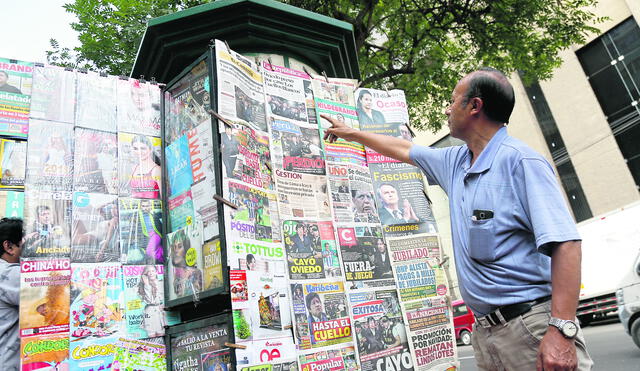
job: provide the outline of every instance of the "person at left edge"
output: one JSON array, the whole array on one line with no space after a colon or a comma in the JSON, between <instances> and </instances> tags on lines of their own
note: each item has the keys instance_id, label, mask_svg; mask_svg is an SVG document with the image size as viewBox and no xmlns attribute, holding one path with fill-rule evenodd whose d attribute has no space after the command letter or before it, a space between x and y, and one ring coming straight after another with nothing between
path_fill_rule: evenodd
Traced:
<instances>
[{"instance_id":1,"label":"person at left edge","mask_svg":"<svg viewBox=\"0 0 640 371\"><path fill-rule=\"evenodd\" d=\"M2 248L0 259L0 370L7 371L19 371L20 357L19 323L18 325L19 311L20 267L19 263L24 239L23 220L15 218L1 218L0 223L0 241Z\"/></svg>"}]
</instances>

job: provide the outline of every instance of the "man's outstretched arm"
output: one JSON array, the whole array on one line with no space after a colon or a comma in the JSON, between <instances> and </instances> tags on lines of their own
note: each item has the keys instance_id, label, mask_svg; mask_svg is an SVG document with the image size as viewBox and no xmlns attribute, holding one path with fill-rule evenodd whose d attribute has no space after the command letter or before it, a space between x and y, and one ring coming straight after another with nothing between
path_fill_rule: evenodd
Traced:
<instances>
[{"instance_id":1,"label":"man's outstretched arm","mask_svg":"<svg viewBox=\"0 0 640 371\"><path fill-rule=\"evenodd\" d=\"M331 123L332 127L325 130L324 139L333 142L339 138L349 141L354 141L364 145L380 153L381 154L415 166L409 155L413 143L409 141L402 139L375 133L366 132L351 128L325 114L321 114L320 116Z\"/></svg>"}]
</instances>

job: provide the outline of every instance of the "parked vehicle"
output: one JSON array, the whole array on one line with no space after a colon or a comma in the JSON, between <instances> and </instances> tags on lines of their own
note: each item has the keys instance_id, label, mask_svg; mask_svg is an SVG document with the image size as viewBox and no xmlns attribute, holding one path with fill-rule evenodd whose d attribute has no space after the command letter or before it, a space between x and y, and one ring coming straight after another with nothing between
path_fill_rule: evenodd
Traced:
<instances>
[{"instance_id":1,"label":"parked vehicle","mask_svg":"<svg viewBox=\"0 0 640 371\"><path fill-rule=\"evenodd\" d=\"M453 320L455 329L456 339L460 342L465 345L471 344L471 333L473 328L473 324L475 320L473 313L470 308L466 306L463 300L457 300L452 303L453 313Z\"/></svg>"},{"instance_id":2,"label":"parked vehicle","mask_svg":"<svg viewBox=\"0 0 640 371\"><path fill-rule=\"evenodd\" d=\"M628 270L626 277L621 283L621 287L616 293L618 309L618 315L625 330L632 338L635 344L640 348L640 253L639 253L631 270ZM640 240L636 240L636 245L640 244Z\"/></svg>"},{"instance_id":3,"label":"parked vehicle","mask_svg":"<svg viewBox=\"0 0 640 371\"><path fill-rule=\"evenodd\" d=\"M582 279L577 316L582 326L588 325L591 321L604 318L618 310L618 306L616 302L616 291L628 270L621 268L629 266L638 252L638 242L640 238L640 203L635 203L602 215L592 218L579 224L578 229L582 239Z\"/></svg>"}]
</instances>

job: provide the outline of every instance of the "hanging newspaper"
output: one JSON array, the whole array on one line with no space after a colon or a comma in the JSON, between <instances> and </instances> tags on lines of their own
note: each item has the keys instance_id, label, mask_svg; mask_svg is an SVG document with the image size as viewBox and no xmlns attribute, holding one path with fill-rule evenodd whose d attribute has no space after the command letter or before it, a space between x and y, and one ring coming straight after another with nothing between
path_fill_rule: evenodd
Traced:
<instances>
[{"instance_id":1,"label":"hanging newspaper","mask_svg":"<svg viewBox=\"0 0 640 371\"><path fill-rule=\"evenodd\" d=\"M227 370L231 370L231 350L225 347L225 343L231 341L227 323L222 323L184 331L170 336L169 347L170 345L172 363L169 368L174 371L191 370L215 370L218 364L218 369Z\"/></svg>"},{"instance_id":2,"label":"hanging newspaper","mask_svg":"<svg viewBox=\"0 0 640 371\"><path fill-rule=\"evenodd\" d=\"M329 183L334 217L337 223L352 223L356 222L373 223L379 223L379 218L375 203L369 170L365 167L351 164L329 163L327 168L329 173Z\"/></svg>"},{"instance_id":3,"label":"hanging newspaper","mask_svg":"<svg viewBox=\"0 0 640 371\"><path fill-rule=\"evenodd\" d=\"M96 193L74 192L73 197L73 213L71 261L75 263L90 263L117 262L121 261L118 232L118 209L117 196Z\"/></svg>"},{"instance_id":4,"label":"hanging newspaper","mask_svg":"<svg viewBox=\"0 0 640 371\"><path fill-rule=\"evenodd\" d=\"M350 306L359 358L362 371L375 371L379 370L404 371L414 370L400 305L396 290L381 290L353 293L349 294Z\"/></svg>"},{"instance_id":5,"label":"hanging newspaper","mask_svg":"<svg viewBox=\"0 0 640 371\"><path fill-rule=\"evenodd\" d=\"M202 220L203 224L203 239L208 240L219 235L218 203L214 198L217 188L214 169L215 167L213 157L213 140L210 121L205 121L194 129L187 132L189 150L193 182L191 189L193 203L194 213L196 217Z\"/></svg>"},{"instance_id":6,"label":"hanging newspaper","mask_svg":"<svg viewBox=\"0 0 640 371\"><path fill-rule=\"evenodd\" d=\"M281 240L280 226L278 215L278 207L275 193L245 184L230 180L230 181L225 180L225 194L227 199L238 207L236 210L229 207L225 207L225 220L228 241L232 241L235 237L248 238L261 241L272 242L277 242Z\"/></svg>"},{"instance_id":7,"label":"hanging newspaper","mask_svg":"<svg viewBox=\"0 0 640 371\"><path fill-rule=\"evenodd\" d=\"M29 130L29 119L30 99L32 84L33 63L0 58L0 135L20 137L26 137Z\"/></svg>"},{"instance_id":8,"label":"hanging newspaper","mask_svg":"<svg viewBox=\"0 0 640 371\"><path fill-rule=\"evenodd\" d=\"M283 170L277 169L275 171L278 194L278 202L280 218L331 219L331 211L327 189L327 177L320 175L314 175L291 172Z\"/></svg>"},{"instance_id":9,"label":"hanging newspaper","mask_svg":"<svg viewBox=\"0 0 640 371\"><path fill-rule=\"evenodd\" d=\"M298 364L295 358L279 358L273 360L268 363L243 364L239 361L236 363L238 364L237 369L240 371L298 371ZM236 358L239 359L239 358L236 354Z\"/></svg>"},{"instance_id":10,"label":"hanging newspaper","mask_svg":"<svg viewBox=\"0 0 640 371\"><path fill-rule=\"evenodd\" d=\"M24 192L12 191L0 191L0 215L4 215L5 217L18 218L24 218Z\"/></svg>"},{"instance_id":11,"label":"hanging newspaper","mask_svg":"<svg viewBox=\"0 0 640 371\"><path fill-rule=\"evenodd\" d=\"M321 221L317 222L313 221L283 220L284 241L289 269L288 275L290 280L297 282L301 280L316 279L320 279L330 277L341 277L341 271L337 257L337 250L333 226L330 221Z\"/></svg>"},{"instance_id":12,"label":"hanging newspaper","mask_svg":"<svg viewBox=\"0 0 640 371\"><path fill-rule=\"evenodd\" d=\"M20 299L20 334L22 338L38 335L47 335L69 332L69 317L70 283L71 274L69 259L54 259L41 260L35 259L22 259L20 266L21 270Z\"/></svg>"},{"instance_id":13,"label":"hanging newspaper","mask_svg":"<svg viewBox=\"0 0 640 371\"><path fill-rule=\"evenodd\" d=\"M305 102L304 80L310 81L308 75L303 72L275 65L262 61L262 71L264 78L264 88L268 112L270 117L296 121L301 124L307 124L308 120Z\"/></svg>"},{"instance_id":14,"label":"hanging newspaper","mask_svg":"<svg viewBox=\"0 0 640 371\"><path fill-rule=\"evenodd\" d=\"M355 106L353 91L355 84L355 80L341 79L329 79L329 83L321 77L313 80L313 90L320 129L320 136L324 136L324 129L330 127L328 121L320 118L319 114L326 114L339 121L343 122L348 126L354 128L359 128ZM334 144L324 140L324 149L327 161L332 162L346 162L366 166L364 147L360 144L339 139Z\"/></svg>"},{"instance_id":15,"label":"hanging newspaper","mask_svg":"<svg viewBox=\"0 0 640 371\"><path fill-rule=\"evenodd\" d=\"M76 72L55 66L35 66L33 74L33 87L31 97L30 117L45 120L63 122L73 124L74 120L76 96Z\"/></svg>"},{"instance_id":16,"label":"hanging newspaper","mask_svg":"<svg viewBox=\"0 0 640 371\"><path fill-rule=\"evenodd\" d=\"M147 341L133 340L120 337L115 345L112 367L113 371L135 371L139 370L152 371L167 371L166 356L166 351L164 343L158 344Z\"/></svg>"},{"instance_id":17,"label":"hanging newspaper","mask_svg":"<svg viewBox=\"0 0 640 371\"><path fill-rule=\"evenodd\" d=\"M27 337L21 337L20 358L22 370L39 370L43 369L60 370L67 370L71 369L69 365L69 332L62 332L53 334L35 335Z\"/></svg>"},{"instance_id":18,"label":"hanging newspaper","mask_svg":"<svg viewBox=\"0 0 640 371\"><path fill-rule=\"evenodd\" d=\"M404 91L400 90L393 90L387 91L372 89L361 89L356 90L357 104L357 113L361 128L374 126L387 123L396 123L401 124L408 123L409 118ZM411 135L409 130L405 127L406 131L401 132L398 136L411 141Z\"/></svg>"},{"instance_id":19,"label":"hanging newspaper","mask_svg":"<svg viewBox=\"0 0 640 371\"><path fill-rule=\"evenodd\" d=\"M268 135L256 131L243 124L234 122L231 126L225 126L224 131L221 135L221 148L223 163L223 170L227 179L234 179L242 181L256 187L269 190L273 190L273 182L271 176L270 164L269 139Z\"/></svg>"},{"instance_id":20,"label":"hanging newspaper","mask_svg":"<svg viewBox=\"0 0 640 371\"><path fill-rule=\"evenodd\" d=\"M24 188L25 177L26 173L27 143L26 141L21 141L5 139L0 139L0 188Z\"/></svg>"},{"instance_id":21,"label":"hanging newspaper","mask_svg":"<svg viewBox=\"0 0 640 371\"><path fill-rule=\"evenodd\" d=\"M228 49L223 41L215 40L217 81L218 85L218 113L226 118L244 122L254 129L266 132L267 128L262 74L257 69L255 63L235 52ZM221 133L224 128L220 128Z\"/></svg>"},{"instance_id":22,"label":"hanging newspaper","mask_svg":"<svg viewBox=\"0 0 640 371\"><path fill-rule=\"evenodd\" d=\"M345 277L346 281L351 283L350 290L371 287L394 287L392 268L386 245L383 238L381 228L376 225L370 225L368 226L346 227L338 227L337 230L342 260L344 267Z\"/></svg>"},{"instance_id":23,"label":"hanging newspaper","mask_svg":"<svg viewBox=\"0 0 640 371\"><path fill-rule=\"evenodd\" d=\"M71 191L73 181L73 140L74 136L73 125L32 119L30 123L30 129L27 153L27 176L25 182L31 189L47 189L59 191Z\"/></svg>"},{"instance_id":24,"label":"hanging newspaper","mask_svg":"<svg viewBox=\"0 0 640 371\"><path fill-rule=\"evenodd\" d=\"M165 94L165 138L167 144L171 144L177 138L204 123L211 124L210 114L206 111L210 106L209 80L207 62L201 61L195 66L183 77L170 88Z\"/></svg>"},{"instance_id":25,"label":"hanging newspaper","mask_svg":"<svg viewBox=\"0 0 640 371\"><path fill-rule=\"evenodd\" d=\"M95 264L79 263L71 265L71 287L70 328L71 338L103 337L119 333L124 330L124 298L122 272L122 266L118 263L103 263Z\"/></svg>"},{"instance_id":26,"label":"hanging newspaper","mask_svg":"<svg viewBox=\"0 0 640 371\"><path fill-rule=\"evenodd\" d=\"M354 347L350 345L342 346L338 347L338 346L325 350L310 352L299 356L300 371L314 371L318 370L335 371L356 371L360 369L356 359L356 355Z\"/></svg>"},{"instance_id":27,"label":"hanging newspaper","mask_svg":"<svg viewBox=\"0 0 640 371\"><path fill-rule=\"evenodd\" d=\"M343 282L337 281L335 282L307 282L300 284L291 284L294 329L299 349L310 349L351 342L352 338L351 326Z\"/></svg>"},{"instance_id":28,"label":"hanging newspaper","mask_svg":"<svg viewBox=\"0 0 640 371\"><path fill-rule=\"evenodd\" d=\"M77 74L77 94L76 115L75 126L111 132L116 132L116 84L117 78L113 76L104 76L91 72Z\"/></svg>"},{"instance_id":29,"label":"hanging newspaper","mask_svg":"<svg viewBox=\"0 0 640 371\"><path fill-rule=\"evenodd\" d=\"M168 298L172 300L190 296L196 296L202 291L203 283L203 271L202 240L201 227L197 223L193 223L181 229L168 235L167 238L169 257L168 274L167 278L169 291Z\"/></svg>"},{"instance_id":30,"label":"hanging newspaper","mask_svg":"<svg viewBox=\"0 0 640 371\"><path fill-rule=\"evenodd\" d=\"M23 248L22 257L69 257L71 252L72 196L72 192L60 192L28 190L25 193L25 242Z\"/></svg>"},{"instance_id":31,"label":"hanging newspaper","mask_svg":"<svg viewBox=\"0 0 640 371\"><path fill-rule=\"evenodd\" d=\"M274 162L277 167L286 170L301 173L325 175L325 162L323 158L323 153L321 148L319 132L317 128L306 127L286 120L271 117L271 127L272 145L274 152Z\"/></svg>"},{"instance_id":32,"label":"hanging newspaper","mask_svg":"<svg viewBox=\"0 0 640 371\"><path fill-rule=\"evenodd\" d=\"M161 237L162 233L162 208L160 200L119 198L119 207L120 246L125 264L162 264L164 261L164 256Z\"/></svg>"},{"instance_id":33,"label":"hanging newspaper","mask_svg":"<svg viewBox=\"0 0 640 371\"><path fill-rule=\"evenodd\" d=\"M169 199L169 203L168 207L169 211L169 219L170 231L173 232L192 224L195 220L195 215L191 191L187 190L181 194L175 196Z\"/></svg>"},{"instance_id":34,"label":"hanging newspaper","mask_svg":"<svg viewBox=\"0 0 640 371\"><path fill-rule=\"evenodd\" d=\"M169 186L169 196L173 197L186 191L190 188L193 181L188 142L186 134L176 139L174 142L165 148L165 154L167 175Z\"/></svg>"},{"instance_id":35,"label":"hanging newspaper","mask_svg":"<svg viewBox=\"0 0 640 371\"><path fill-rule=\"evenodd\" d=\"M112 364L115 354L115 344L118 338L117 336L109 336L105 337L94 337L79 339L71 338L69 345L69 370L91 370L95 371L102 370L113 370Z\"/></svg>"},{"instance_id":36,"label":"hanging newspaper","mask_svg":"<svg viewBox=\"0 0 640 371\"><path fill-rule=\"evenodd\" d=\"M117 129L120 131L159 137L160 133L160 88L155 84L143 83L135 79L119 79L117 82Z\"/></svg>"},{"instance_id":37,"label":"hanging newspaper","mask_svg":"<svg viewBox=\"0 0 640 371\"><path fill-rule=\"evenodd\" d=\"M204 284L203 291L223 288L224 283L223 272L222 257L220 241L218 238L204 243L202 247L204 267Z\"/></svg>"},{"instance_id":38,"label":"hanging newspaper","mask_svg":"<svg viewBox=\"0 0 640 371\"><path fill-rule=\"evenodd\" d=\"M120 188L120 196L127 196L137 198L159 198L161 185L160 148L161 141L160 138L141 135L136 135L125 133L118 133L118 157Z\"/></svg>"},{"instance_id":39,"label":"hanging newspaper","mask_svg":"<svg viewBox=\"0 0 640 371\"><path fill-rule=\"evenodd\" d=\"M125 320L126 320L127 338L132 339L142 339L163 336L164 332L165 320L163 311L164 305L164 265L133 265L131 266L123 266L124 280Z\"/></svg>"},{"instance_id":40,"label":"hanging newspaper","mask_svg":"<svg viewBox=\"0 0 640 371\"><path fill-rule=\"evenodd\" d=\"M118 194L118 148L117 137L115 133L111 133L78 127L75 130L75 142L73 186L75 191L93 192L100 193Z\"/></svg>"},{"instance_id":41,"label":"hanging newspaper","mask_svg":"<svg viewBox=\"0 0 640 371\"><path fill-rule=\"evenodd\" d=\"M280 243L271 243L242 238L235 238L228 243L227 248L227 263L231 270L254 270L273 274L279 276L286 276L286 268L284 250Z\"/></svg>"}]
</instances>

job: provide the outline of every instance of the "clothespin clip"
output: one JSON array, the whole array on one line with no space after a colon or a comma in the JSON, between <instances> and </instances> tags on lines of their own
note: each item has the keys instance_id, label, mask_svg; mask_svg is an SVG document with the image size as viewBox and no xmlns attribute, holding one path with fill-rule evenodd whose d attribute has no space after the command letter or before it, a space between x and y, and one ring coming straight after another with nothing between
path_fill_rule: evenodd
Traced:
<instances>
[{"instance_id":1,"label":"clothespin clip","mask_svg":"<svg viewBox=\"0 0 640 371\"><path fill-rule=\"evenodd\" d=\"M65 69L64 67L65 71L73 71L75 70L71 67L65 67Z\"/></svg>"},{"instance_id":2,"label":"clothespin clip","mask_svg":"<svg viewBox=\"0 0 640 371\"><path fill-rule=\"evenodd\" d=\"M208 46L211 48L215 47L215 38L214 40L213 38L209 40L209 42Z\"/></svg>"},{"instance_id":3,"label":"clothespin clip","mask_svg":"<svg viewBox=\"0 0 640 371\"><path fill-rule=\"evenodd\" d=\"M353 90L354 92L358 90L361 85L361 81L356 81L356 84Z\"/></svg>"},{"instance_id":4,"label":"clothespin clip","mask_svg":"<svg viewBox=\"0 0 640 371\"><path fill-rule=\"evenodd\" d=\"M259 72L260 68L261 70L261 64L257 56L255 56L254 59L255 63Z\"/></svg>"},{"instance_id":5,"label":"clothespin clip","mask_svg":"<svg viewBox=\"0 0 640 371\"><path fill-rule=\"evenodd\" d=\"M271 172L273 172L271 167L268 162L264 162L264 166Z\"/></svg>"},{"instance_id":6,"label":"clothespin clip","mask_svg":"<svg viewBox=\"0 0 640 371\"><path fill-rule=\"evenodd\" d=\"M391 97L391 95L387 88L386 89L386 86L384 90L386 91L388 97Z\"/></svg>"},{"instance_id":7,"label":"clothespin clip","mask_svg":"<svg viewBox=\"0 0 640 371\"><path fill-rule=\"evenodd\" d=\"M150 82L152 85L156 85L159 83L157 82L155 77L152 77L150 81Z\"/></svg>"},{"instance_id":8,"label":"clothespin clip","mask_svg":"<svg viewBox=\"0 0 640 371\"><path fill-rule=\"evenodd\" d=\"M108 74L106 72L102 71L99 75L102 77L108 77Z\"/></svg>"},{"instance_id":9,"label":"clothespin clip","mask_svg":"<svg viewBox=\"0 0 640 371\"><path fill-rule=\"evenodd\" d=\"M83 68L79 68L78 71L78 72L86 74L88 73L87 69Z\"/></svg>"},{"instance_id":10,"label":"clothespin clip","mask_svg":"<svg viewBox=\"0 0 640 371\"><path fill-rule=\"evenodd\" d=\"M44 67L44 64L40 62L35 62L34 65L36 67Z\"/></svg>"},{"instance_id":11,"label":"clothespin clip","mask_svg":"<svg viewBox=\"0 0 640 371\"><path fill-rule=\"evenodd\" d=\"M310 77L308 78L312 78L312 75L311 74L304 65L302 67L304 72Z\"/></svg>"},{"instance_id":12,"label":"clothespin clip","mask_svg":"<svg viewBox=\"0 0 640 371\"><path fill-rule=\"evenodd\" d=\"M228 52L229 52L230 55L231 53L231 49L227 41L225 39L224 42Z\"/></svg>"},{"instance_id":13,"label":"clothespin clip","mask_svg":"<svg viewBox=\"0 0 640 371\"><path fill-rule=\"evenodd\" d=\"M139 79L141 83L146 83L146 80L144 79L144 75L140 75L140 78Z\"/></svg>"},{"instance_id":14,"label":"clothespin clip","mask_svg":"<svg viewBox=\"0 0 640 371\"><path fill-rule=\"evenodd\" d=\"M19 63L18 62L18 60L14 59L10 59L9 62L13 64Z\"/></svg>"},{"instance_id":15,"label":"clothespin clip","mask_svg":"<svg viewBox=\"0 0 640 371\"><path fill-rule=\"evenodd\" d=\"M267 59L269 66L269 70L273 72L274 71L272 66L272 62L270 57L267 58Z\"/></svg>"},{"instance_id":16,"label":"clothespin clip","mask_svg":"<svg viewBox=\"0 0 640 371\"><path fill-rule=\"evenodd\" d=\"M231 348L240 349L246 349L247 347L245 345L241 345L233 343L225 342L224 345Z\"/></svg>"},{"instance_id":17,"label":"clothespin clip","mask_svg":"<svg viewBox=\"0 0 640 371\"><path fill-rule=\"evenodd\" d=\"M230 207L235 210L239 209L238 208L238 206L220 196L216 194L216 195L213 196L214 199Z\"/></svg>"},{"instance_id":18,"label":"clothespin clip","mask_svg":"<svg viewBox=\"0 0 640 371\"><path fill-rule=\"evenodd\" d=\"M409 131L412 138L415 138L416 136L414 132L408 122L406 122L405 125Z\"/></svg>"},{"instance_id":19,"label":"clothespin clip","mask_svg":"<svg viewBox=\"0 0 640 371\"><path fill-rule=\"evenodd\" d=\"M207 109L207 112L212 115L221 122L228 127L233 128L232 124L229 122L216 112L211 109Z\"/></svg>"},{"instance_id":20,"label":"clothespin clip","mask_svg":"<svg viewBox=\"0 0 640 371\"><path fill-rule=\"evenodd\" d=\"M121 80L127 80L130 78L127 76L123 75L119 75L118 79L119 78Z\"/></svg>"},{"instance_id":21,"label":"clothespin clip","mask_svg":"<svg viewBox=\"0 0 640 371\"><path fill-rule=\"evenodd\" d=\"M329 82L329 80L325 71L322 71L322 74L325 79L328 84Z\"/></svg>"}]
</instances>

